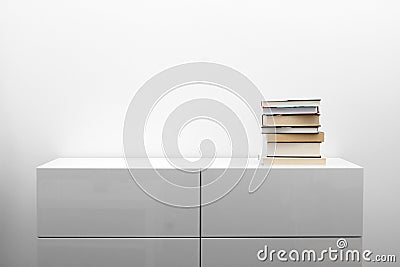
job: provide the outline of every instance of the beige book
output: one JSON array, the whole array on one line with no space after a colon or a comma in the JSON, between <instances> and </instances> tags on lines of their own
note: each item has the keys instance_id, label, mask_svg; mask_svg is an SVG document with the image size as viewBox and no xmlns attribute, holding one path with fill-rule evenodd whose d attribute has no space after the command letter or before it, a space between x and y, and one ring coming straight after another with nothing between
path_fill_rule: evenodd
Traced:
<instances>
[{"instance_id":1,"label":"beige book","mask_svg":"<svg viewBox=\"0 0 400 267\"><path fill-rule=\"evenodd\" d=\"M264 164L268 166L273 165L300 165L298 164L307 165L325 165L326 163L326 158L287 158L281 157L277 158L269 157L264 157L263 160Z\"/></svg>"},{"instance_id":2,"label":"beige book","mask_svg":"<svg viewBox=\"0 0 400 267\"><path fill-rule=\"evenodd\" d=\"M275 126L319 126L320 124L319 119L319 115L317 114L313 114L311 115L285 115L269 116L265 116L267 115L262 116L262 122L263 126L267 127L268 126L272 127Z\"/></svg>"},{"instance_id":3,"label":"beige book","mask_svg":"<svg viewBox=\"0 0 400 267\"><path fill-rule=\"evenodd\" d=\"M284 157L320 157L320 143L267 143L267 156Z\"/></svg>"},{"instance_id":4,"label":"beige book","mask_svg":"<svg viewBox=\"0 0 400 267\"><path fill-rule=\"evenodd\" d=\"M267 137L267 142L324 142L324 135L323 131L318 133L304 133L284 134L267 134L266 139Z\"/></svg>"}]
</instances>

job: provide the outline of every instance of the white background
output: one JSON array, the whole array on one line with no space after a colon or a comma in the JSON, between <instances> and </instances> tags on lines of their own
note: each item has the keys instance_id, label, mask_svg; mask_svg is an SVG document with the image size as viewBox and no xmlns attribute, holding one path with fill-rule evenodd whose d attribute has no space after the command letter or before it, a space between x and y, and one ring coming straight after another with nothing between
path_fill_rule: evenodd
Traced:
<instances>
[{"instance_id":1,"label":"white background","mask_svg":"<svg viewBox=\"0 0 400 267\"><path fill-rule=\"evenodd\" d=\"M326 137L322 154L331 157L341 157L365 167L364 247L379 253L397 253L400 246L400 231L399 198L400 178L398 174L399 140L400 40L400 1L320 1L207 1L136 1L72 0L68 1L36 0L2 0L0 4L0 241L0 267L34 266L36 259L35 236L36 231L35 204L35 166L58 157L122 157L122 131L125 112L136 90L153 75L171 66L191 61L212 61L232 67L247 75L269 98L289 98L316 96L323 98L322 122Z\"/></svg>"}]
</instances>

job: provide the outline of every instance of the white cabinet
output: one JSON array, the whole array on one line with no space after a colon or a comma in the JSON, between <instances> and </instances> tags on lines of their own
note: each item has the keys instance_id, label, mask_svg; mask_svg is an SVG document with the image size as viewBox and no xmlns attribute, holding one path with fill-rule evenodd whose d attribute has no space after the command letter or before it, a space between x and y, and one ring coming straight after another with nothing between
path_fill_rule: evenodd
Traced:
<instances>
[{"instance_id":1,"label":"white cabinet","mask_svg":"<svg viewBox=\"0 0 400 267\"><path fill-rule=\"evenodd\" d=\"M38 267L74 266L79 267L139 266L144 267L173 266L197 267L230 266L265 266L266 262L258 261L256 252L265 245L276 248L316 249L333 245L338 238L345 237L352 247L361 249L363 206L363 168L340 159L328 159L327 165L319 166L294 165L290 166L274 166L259 190L254 193L248 191L253 171L257 169L258 181L269 171L265 166L259 166L257 160L252 160L245 170L243 166L233 164L226 171L222 167L227 159L215 161L209 168L203 169L199 166L189 171L182 171L172 168L165 159L156 160L153 166L143 165L141 158L134 161L135 173L150 183L162 194L166 186L154 173L154 168L160 173L169 177L176 183L199 188L186 197L195 202L210 198L219 189L208 191L198 186L214 180L220 172L225 172L224 179L237 179L238 174L244 172L242 179L231 192L214 203L198 208L179 208L164 204L144 193L132 178L123 159L58 159L37 168ZM309 266L299 262L292 266ZM280 265L275 261L267 266ZM350 266L360 266L357 262ZM343 266L337 263L333 266Z\"/></svg>"}]
</instances>

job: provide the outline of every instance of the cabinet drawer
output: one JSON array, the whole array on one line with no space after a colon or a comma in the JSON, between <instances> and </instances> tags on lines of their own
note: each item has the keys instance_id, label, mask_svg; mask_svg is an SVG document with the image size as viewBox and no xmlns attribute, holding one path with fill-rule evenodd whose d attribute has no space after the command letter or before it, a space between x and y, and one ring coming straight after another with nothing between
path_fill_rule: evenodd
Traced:
<instances>
[{"instance_id":1,"label":"cabinet drawer","mask_svg":"<svg viewBox=\"0 0 400 267\"><path fill-rule=\"evenodd\" d=\"M334 250L340 250L337 245L337 238L225 238L221 239L215 238L204 238L202 241L202 267L217 267L226 266L241 267L246 266L250 267L275 266L361 266L361 262L355 261L349 256L350 261L331 261L326 253L322 262L317 260L322 258L320 253L324 250L329 250L329 246ZM352 250L359 250L361 254L360 259L362 258L362 243L361 238L347 238L346 241L348 245L343 251ZM282 257L288 259L288 261L281 261L277 256L278 250L283 250L288 253ZM303 254L304 250L311 250L315 251L315 263L313 254L311 254L309 262L308 253ZM296 250L299 254L299 260L296 259L296 255L293 251L289 259L289 254L292 250ZM276 251L270 258L272 249ZM267 251L268 257L265 259L265 251Z\"/></svg>"},{"instance_id":2,"label":"cabinet drawer","mask_svg":"<svg viewBox=\"0 0 400 267\"><path fill-rule=\"evenodd\" d=\"M37 195L38 237L161 237L165 236L180 237L199 237L199 208L180 208L166 205L155 200L142 191L132 179L127 169L37 169ZM199 184L199 173L189 173L176 170L166 170L160 169L159 172L173 178L178 182L188 183L188 181ZM154 183L154 187L162 192L163 188L159 177L152 177L153 171L144 169L137 171L150 182ZM199 200L199 192L191 197Z\"/></svg>"},{"instance_id":3,"label":"cabinet drawer","mask_svg":"<svg viewBox=\"0 0 400 267\"><path fill-rule=\"evenodd\" d=\"M241 237L239 236L271 237L316 236L320 237L337 236L362 236L363 214L363 177L362 168L273 168L258 191L249 194L249 185L252 178L252 170L246 170L240 183L227 195L215 203L205 206L202 211L202 233L204 237L212 236ZM208 183L223 170L209 169L202 172L202 183ZM235 178L245 170L239 168L227 169L223 179ZM256 175L266 176L268 169L258 169ZM203 199L207 198L208 191L202 190Z\"/></svg>"},{"instance_id":4,"label":"cabinet drawer","mask_svg":"<svg viewBox=\"0 0 400 267\"><path fill-rule=\"evenodd\" d=\"M55 238L38 238L38 267L130 267L134 266L147 267L199 267L199 239L195 238L188 238L180 239L176 238L158 239L149 238L143 239L119 238L76 238L72 239L66 238L59 239Z\"/></svg>"}]
</instances>

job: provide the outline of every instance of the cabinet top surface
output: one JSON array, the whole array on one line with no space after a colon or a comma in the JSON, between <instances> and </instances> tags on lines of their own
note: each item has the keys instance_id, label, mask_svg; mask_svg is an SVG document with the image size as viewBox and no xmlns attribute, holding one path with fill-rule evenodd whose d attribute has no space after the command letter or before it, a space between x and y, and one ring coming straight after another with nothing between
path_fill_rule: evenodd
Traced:
<instances>
[{"instance_id":1,"label":"cabinet top surface","mask_svg":"<svg viewBox=\"0 0 400 267\"><path fill-rule=\"evenodd\" d=\"M120 158L59 158L37 167L37 169L127 169L132 168L145 169L149 169L153 168L158 169L173 169L177 168L194 169L205 169L246 168L267 168L269 167L273 169L358 169L362 167L340 158L327 158L325 165L303 165L299 164L293 165L278 165L266 166L259 160L255 158L217 158L207 163L201 162L194 162L195 159L177 159L155 158L146 159L142 158L132 158L128 159Z\"/></svg>"}]
</instances>

